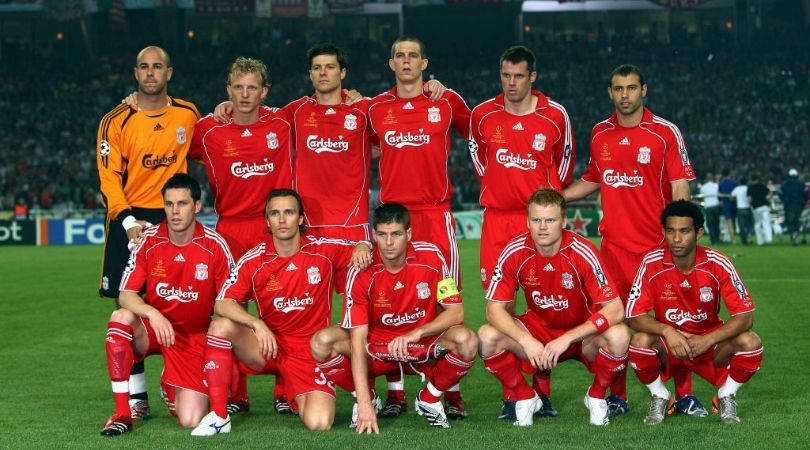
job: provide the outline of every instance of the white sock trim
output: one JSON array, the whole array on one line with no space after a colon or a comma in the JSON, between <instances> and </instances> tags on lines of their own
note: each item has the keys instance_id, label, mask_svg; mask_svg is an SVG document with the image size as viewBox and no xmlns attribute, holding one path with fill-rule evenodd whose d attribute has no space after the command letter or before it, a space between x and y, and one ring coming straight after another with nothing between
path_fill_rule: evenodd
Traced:
<instances>
[{"instance_id":1,"label":"white sock trim","mask_svg":"<svg viewBox=\"0 0 810 450\"><path fill-rule=\"evenodd\" d=\"M429 382L426 387L429 392L430 393L435 396L438 397L442 395L442 391L439 390L435 388L433 384Z\"/></svg>"},{"instance_id":2,"label":"white sock trim","mask_svg":"<svg viewBox=\"0 0 810 450\"><path fill-rule=\"evenodd\" d=\"M656 396L660 398L669 399L670 395L659 375L652 383L646 385L650 391L651 394Z\"/></svg>"},{"instance_id":3,"label":"white sock trim","mask_svg":"<svg viewBox=\"0 0 810 450\"><path fill-rule=\"evenodd\" d=\"M128 393L129 391L129 382L127 381L113 381L111 382L112 388L112 392L115 393Z\"/></svg>"},{"instance_id":4,"label":"white sock trim","mask_svg":"<svg viewBox=\"0 0 810 450\"><path fill-rule=\"evenodd\" d=\"M395 390L399 390L400 391L404 390L404 380L399 380L401 381L393 382L389 382L387 383L387 387L389 391Z\"/></svg>"}]
</instances>

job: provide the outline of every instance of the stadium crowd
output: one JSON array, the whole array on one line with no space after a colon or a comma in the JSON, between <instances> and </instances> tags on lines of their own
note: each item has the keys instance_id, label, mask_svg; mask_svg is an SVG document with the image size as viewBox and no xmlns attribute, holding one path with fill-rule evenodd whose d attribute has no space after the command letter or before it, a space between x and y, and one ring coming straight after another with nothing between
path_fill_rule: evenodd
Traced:
<instances>
[{"instance_id":1,"label":"stadium crowd","mask_svg":"<svg viewBox=\"0 0 810 450\"><path fill-rule=\"evenodd\" d=\"M606 94L607 76L619 63L632 62L645 70L650 88L646 104L656 113L675 122L684 134L698 178L729 168L736 177L747 177L757 172L768 182L779 184L793 167L803 176L810 168L807 157L810 146L810 80L809 51L786 50L782 45L762 43L744 50L725 44L701 45L686 41L669 45L642 43L630 38L611 41L528 42L538 55L538 79L534 86L568 108L577 144L576 178L586 167L591 126L609 116L613 108ZM3 64L0 73L5 81L0 87L0 119L5 124L0 131L0 210L9 210L21 202L32 208L62 211L100 208L94 147L99 117L136 87L129 71L135 54L119 54L81 61L58 58L32 58L25 50L6 47L3 56L9 61L27 59L26 65ZM212 48L198 42L186 53L173 53L175 72L169 94L195 102L204 115L225 98L225 73L237 47L242 54L261 57L269 66L272 85L267 103L276 107L312 92L305 68L307 41L252 48L225 44ZM461 94L472 107L500 92L497 58L503 49L477 49L439 48L439 44L428 42L429 74ZM390 87L393 77L387 66L388 43L369 42L337 42L349 49L349 70L345 85L371 97ZM478 202L478 185L464 141L457 139L451 158L451 175L458 194L455 204Z\"/></svg>"}]
</instances>

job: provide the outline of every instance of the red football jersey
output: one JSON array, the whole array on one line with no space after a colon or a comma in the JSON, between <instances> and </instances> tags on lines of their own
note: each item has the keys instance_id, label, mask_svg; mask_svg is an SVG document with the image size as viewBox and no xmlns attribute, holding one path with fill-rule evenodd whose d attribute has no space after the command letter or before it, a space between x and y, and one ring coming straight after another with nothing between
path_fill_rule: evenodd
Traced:
<instances>
[{"instance_id":1,"label":"red football jersey","mask_svg":"<svg viewBox=\"0 0 810 450\"><path fill-rule=\"evenodd\" d=\"M205 164L217 214L222 217L263 217L265 203L270 190L292 187L293 161L292 124L286 111L275 108L262 107L260 111L260 119L255 123L247 126L237 125L232 122L224 124L215 120L211 114L203 118L197 124L193 135L189 158L200 160Z\"/></svg>"},{"instance_id":2,"label":"red football jersey","mask_svg":"<svg viewBox=\"0 0 810 450\"><path fill-rule=\"evenodd\" d=\"M481 184L480 201L483 207L507 210L525 210L528 198L539 188L550 187L560 191L570 183L575 161L575 146L569 118L564 106L549 99L539 91L531 91L538 98L537 107L533 113L518 116L507 112L504 106L504 93L475 107L472 112L469 148L475 170Z\"/></svg>"},{"instance_id":3,"label":"red football jersey","mask_svg":"<svg viewBox=\"0 0 810 450\"><path fill-rule=\"evenodd\" d=\"M308 226L348 226L368 224L368 217L370 165L371 160L369 134L367 123L368 99L363 99L351 105L319 105L314 97L304 97L291 103L284 108L292 115L295 131L296 163L294 185L305 206L305 221Z\"/></svg>"},{"instance_id":4,"label":"red football jersey","mask_svg":"<svg viewBox=\"0 0 810 450\"><path fill-rule=\"evenodd\" d=\"M584 322L598 309L593 305L605 303L618 297L614 284L605 270L595 246L591 242L571 231L564 230L559 252L551 257L545 257L538 252L534 242L528 233L518 236L505 247L498 261L485 296L489 301L506 302L512 301L519 287L523 289L528 308L527 313L534 314L546 327L557 330L568 330Z\"/></svg>"},{"instance_id":5,"label":"red football jersey","mask_svg":"<svg viewBox=\"0 0 810 450\"><path fill-rule=\"evenodd\" d=\"M424 324L431 322L440 312L439 305L460 305L462 300L439 249L435 245L425 242L412 242L408 247L405 266L398 273L391 273L386 270L377 251L375 251L373 264L363 271L351 268L348 275L342 327L349 329L364 325L369 325L368 343L386 343Z\"/></svg>"},{"instance_id":6,"label":"red football jersey","mask_svg":"<svg viewBox=\"0 0 810 450\"><path fill-rule=\"evenodd\" d=\"M194 237L188 245L179 246L170 241L166 221L144 230L144 238L132 252L123 274L119 290L137 292L145 289L144 302L155 308L169 320L177 333L206 333L213 313L213 305L218 291L228 278L233 266L233 260L224 239L215 232L199 223L195 223Z\"/></svg>"},{"instance_id":7,"label":"red football jersey","mask_svg":"<svg viewBox=\"0 0 810 450\"><path fill-rule=\"evenodd\" d=\"M470 111L463 99L454 91L447 89L440 100L433 102L425 95L407 99L398 97L395 87L372 99L369 109L369 119L375 144L378 140L381 151L379 166L380 203L400 203L408 207L423 205L448 205L453 193L448 171L448 160L452 144L451 127L456 129L463 138L468 136Z\"/></svg>"},{"instance_id":8,"label":"red football jersey","mask_svg":"<svg viewBox=\"0 0 810 450\"><path fill-rule=\"evenodd\" d=\"M272 235L268 235L263 242L246 253L238 262L235 276L229 279L219 294L217 300L230 299L241 301L254 298L258 313L279 341L288 344L299 344L303 341L308 341L315 332L329 325L331 321L332 295L334 288L333 274L337 267L348 266L355 243L339 240L317 239L310 236L301 236L301 249L291 257L281 257L275 252Z\"/></svg>"},{"instance_id":9,"label":"red football jersey","mask_svg":"<svg viewBox=\"0 0 810 450\"><path fill-rule=\"evenodd\" d=\"M683 274L675 265L668 247L659 248L646 255L634 280L626 310L628 318L644 315L653 309L656 320L688 333L704 335L722 326L723 322L718 316L721 297L730 314L735 315L751 312L755 309L753 302L743 282L731 261L722 253L707 247L698 246L696 250L695 268L688 274Z\"/></svg>"},{"instance_id":10,"label":"red football jersey","mask_svg":"<svg viewBox=\"0 0 810 450\"><path fill-rule=\"evenodd\" d=\"M634 253L645 253L663 242L663 234L659 219L660 212L672 201L671 182L681 180L695 180L695 175L688 156L685 142L679 130L674 124L654 115L645 107L641 122L638 126L630 128L619 126L615 112L609 119L595 125L591 134L590 157L589 167L582 178L587 181L600 184L604 216L600 221L599 230L603 238L619 244L628 251Z\"/></svg>"}]
</instances>

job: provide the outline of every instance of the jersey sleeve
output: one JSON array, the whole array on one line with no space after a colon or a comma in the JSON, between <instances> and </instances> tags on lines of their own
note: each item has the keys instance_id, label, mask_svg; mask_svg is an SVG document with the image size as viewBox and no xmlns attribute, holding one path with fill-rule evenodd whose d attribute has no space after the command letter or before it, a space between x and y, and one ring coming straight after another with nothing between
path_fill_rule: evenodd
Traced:
<instances>
[{"instance_id":1,"label":"jersey sleeve","mask_svg":"<svg viewBox=\"0 0 810 450\"><path fill-rule=\"evenodd\" d=\"M564 107L555 103L561 115L558 125L562 134L562 139L559 140L554 147L554 158L557 165L558 174L562 187L566 187L571 183L575 164L575 143L569 115Z\"/></svg>"},{"instance_id":2,"label":"jersey sleeve","mask_svg":"<svg viewBox=\"0 0 810 450\"><path fill-rule=\"evenodd\" d=\"M121 133L120 116L128 113L130 109L125 105L121 105L108 113L100 122L97 138L97 163L103 204L107 209L109 219L116 219L123 213L130 213L131 207L124 193L123 186L126 167L123 138Z\"/></svg>"},{"instance_id":3,"label":"jersey sleeve","mask_svg":"<svg viewBox=\"0 0 810 450\"><path fill-rule=\"evenodd\" d=\"M502 302L510 302L514 300L515 294L519 287L518 270L514 253L505 258L504 253L509 249L506 247L499 258L498 263L494 269L490 281L490 285L484 297L489 301Z\"/></svg>"},{"instance_id":4,"label":"jersey sleeve","mask_svg":"<svg viewBox=\"0 0 810 450\"><path fill-rule=\"evenodd\" d=\"M752 312L755 308L749 292L736 269L728 258L718 253L713 253L711 257L720 269L717 270L720 283L720 294L731 316Z\"/></svg>"},{"instance_id":5,"label":"jersey sleeve","mask_svg":"<svg viewBox=\"0 0 810 450\"><path fill-rule=\"evenodd\" d=\"M654 308L654 294L653 289L646 275L647 268L646 264L642 264L639 268L633 282L628 298L625 314L627 319L648 314L648 312Z\"/></svg>"},{"instance_id":6,"label":"jersey sleeve","mask_svg":"<svg viewBox=\"0 0 810 450\"><path fill-rule=\"evenodd\" d=\"M469 136L471 111L461 96L453 90L447 90L445 95L452 109L452 125L458 132L462 138Z\"/></svg>"},{"instance_id":7,"label":"jersey sleeve","mask_svg":"<svg viewBox=\"0 0 810 450\"><path fill-rule=\"evenodd\" d=\"M203 139L209 128L208 121L214 119L208 119L213 116L209 114L209 115L199 120L195 126L194 132L192 134L192 140L189 148L188 159L195 160L202 160L204 153Z\"/></svg>"},{"instance_id":8,"label":"jersey sleeve","mask_svg":"<svg viewBox=\"0 0 810 450\"><path fill-rule=\"evenodd\" d=\"M485 170L485 162L483 156L486 152L486 143L480 129L482 116L481 108L477 107L472 111L470 121L468 139L468 148L474 170L480 182Z\"/></svg>"},{"instance_id":9,"label":"jersey sleeve","mask_svg":"<svg viewBox=\"0 0 810 450\"><path fill-rule=\"evenodd\" d=\"M132 251L123 272L119 289L119 291L125 291L140 292L146 283L148 267L147 254L146 249L151 247L151 239L147 237Z\"/></svg>"},{"instance_id":10,"label":"jersey sleeve","mask_svg":"<svg viewBox=\"0 0 810 450\"><path fill-rule=\"evenodd\" d=\"M345 329L350 329L369 324L368 313L370 280L371 278L367 272L352 267L348 272L346 291L344 299L343 317L341 323L341 327Z\"/></svg>"},{"instance_id":11,"label":"jersey sleeve","mask_svg":"<svg viewBox=\"0 0 810 450\"><path fill-rule=\"evenodd\" d=\"M593 183L600 183L601 177L599 169L594 156L598 150L594 144L594 137L597 130L594 128L591 133L590 146L590 154L588 166L582 177L583 180Z\"/></svg>"},{"instance_id":12,"label":"jersey sleeve","mask_svg":"<svg viewBox=\"0 0 810 450\"><path fill-rule=\"evenodd\" d=\"M216 263L216 267L214 275L214 282L216 287L223 287L233 272L235 272L236 267L232 257L232 255L223 238L219 237L215 245L214 257Z\"/></svg>"},{"instance_id":13,"label":"jersey sleeve","mask_svg":"<svg viewBox=\"0 0 810 450\"><path fill-rule=\"evenodd\" d=\"M668 177L670 181L685 180L695 180L695 174L688 155L685 141L678 127L671 123L667 123L670 132L667 135L666 143L665 164Z\"/></svg>"},{"instance_id":14,"label":"jersey sleeve","mask_svg":"<svg viewBox=\"0 0 810 450\"><path fill-rule=\"evenodd\" d=\"M218 295L216 300L231 299L239 302L243 302L248 298L252 288L251 272L253 274L256 259L260 254L257 256L254 251L249 251L230 272Z\"/></svg>"}]
</instances>

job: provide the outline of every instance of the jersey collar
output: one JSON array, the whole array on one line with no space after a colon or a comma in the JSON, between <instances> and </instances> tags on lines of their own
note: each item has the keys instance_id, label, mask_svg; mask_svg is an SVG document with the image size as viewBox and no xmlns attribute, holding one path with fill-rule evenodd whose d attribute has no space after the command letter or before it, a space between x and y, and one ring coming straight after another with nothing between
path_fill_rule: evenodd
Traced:
<instances>
[{"instance_id":1,"label":"jersey collar","mask_svg":"<svg viewBox=\"0 0 810 450\"><path fill-rule=\"evenodd\" d=\"M641 119L640 124L652 124L654 115L648 108L644 107L643 106L643 114ZM623 128L619 125L617 117L617 112L616 114L615 110L608 120L614 127L619 128Z\"/></svg>"},{"instance_id":2,"label":"jersey collar","mask_svg":"<svg viewBox=\"0 0 810 450\"><path fill-rule=\"evenodd\" d=\"M532 95L537 96L538 100L536 107L536 110L547 108L549 105L549 100L541 91L532 89L531 92ZM502 92L496 96L494 103L504 108L505 104L505 94Z\"/></svg>"},{"instance_id":3,"label":"jersey collar","mask_svg":"<svg viewBox=\"0 0 810 450\"><path fill-rule=\"evenodd\" d=\"M707 252L707 248L703 246L696 246L696 252L694 266L698 266L704 263L708 260ZM669 248L666 244L663 244L663 248L664 252L662 260L662 264L673 266L675 265L673 257Z\"/></svg>"}]
</instances>

